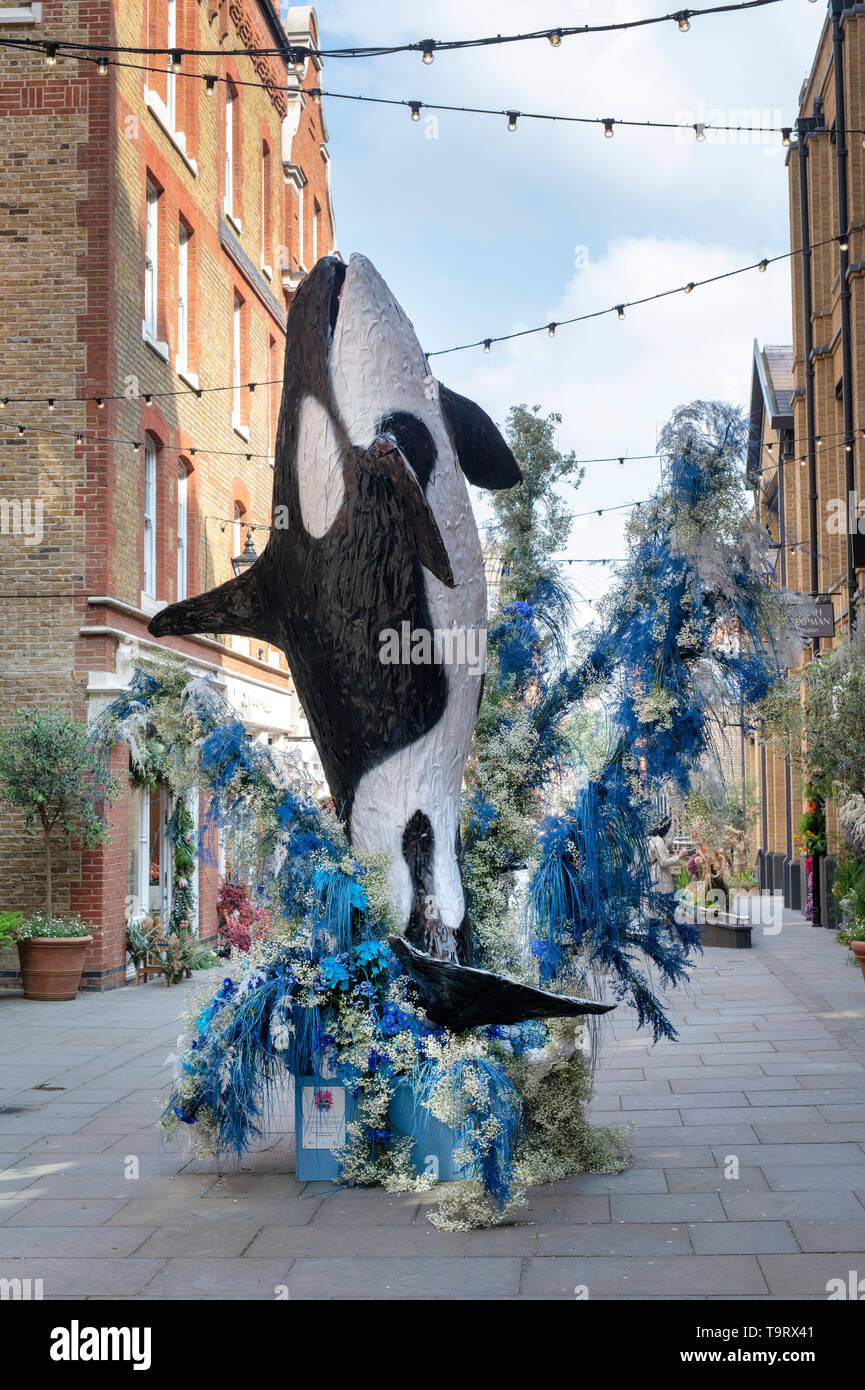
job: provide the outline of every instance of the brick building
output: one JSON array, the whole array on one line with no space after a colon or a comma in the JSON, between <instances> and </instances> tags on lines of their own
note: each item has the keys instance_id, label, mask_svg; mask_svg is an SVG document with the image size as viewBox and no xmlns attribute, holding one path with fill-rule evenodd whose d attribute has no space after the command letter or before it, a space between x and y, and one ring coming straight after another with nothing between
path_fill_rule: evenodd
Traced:
<instances>
[{"instance_id":1,"label":"brick building","mask_svg":"<svg viewBox=\"0 0 865 1390\"><path fill-rule=\"evenodd\" d=\"M865 567L865 535L857 534L857 496L861 494L865 388L865 145L865 9L831 0L812 68L801 89L795 137L788 156L791 237L792 261L792 348L755 348L749 469L761 517L779 546L776 581L802 597L810 637L801 654L802 666L862 621L862 571ZM803 811L802 789L786 764L757 738L750 743L747 768L761 798L757 839L763 851L763 886L783 888L789 904L798 905L801 879L794 831ZM833 805L826 806L830 857L822 863L821 921L833 925L832 900L828 890L838 833Z\"/></svg>"},{"instance_id":2,"label":"brick building","mask_svg":"<svg viewBox=\"0 0 865 1390\"><path fill-rule=\"evenodd\" d=\"M0 0L0 39L70 40L107 59L99 64L32 50L0 48L0 232L5 308L0 338L0 496L5 502L0 549L3 639L0 655L0 720L14 705L57 705L83 719L124 686L136 657L162 645L182 654L191 670L213 674L257 738L298 747L318 782L322 772L281 652L241 638L151 639L147 621L163 605L226 580L248 539L261 551L269 512L288 304L315 259L336 249L323 108L308 93L321 82L318 60L292 61L291 44L318 46L316 12L305 5L278 10L271 0L56 0L11 6ZM111 846L59 853L54 900L102 928L85 964L84 987L110 989L126 979L124 904L128 895L144 910L171 897L165 798L131 790L111 811ZM0 907L39 909L40 847L5 812L0 823ZM214 935L217 870L202 863L198 883L199 934ZM207 51L182 58L177 72L165 56L110 55L116 46ZM41 533L11 523L36 514L41 503ZM7 953L0 966L7 984L14 978L15 955Z\"/></svg>"}]
</instances>

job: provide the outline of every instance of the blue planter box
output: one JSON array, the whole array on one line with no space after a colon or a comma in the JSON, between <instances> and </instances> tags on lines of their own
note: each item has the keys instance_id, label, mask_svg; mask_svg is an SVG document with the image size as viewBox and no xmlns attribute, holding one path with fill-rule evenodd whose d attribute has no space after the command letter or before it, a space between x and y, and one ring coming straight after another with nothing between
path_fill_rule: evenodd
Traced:
<instances>
[{"instance_id":1,"label":"blue planter box","mask_svg":"<svg viewBox=\"0 0 865 1390\"><path fill-rule=\"evenodd\" d=\"M404 1080L397 1087L389 1107L389 1124L395 1133L411 1136L414 1141L412 1152L412 1165L419 1174L430 1173L441 1181L451 1181L454 1176L454 1163L453 1154L456 1142L454 1131L431 1115L429 1111L419 1105L415 1106L414 1091L410 1084Z\"/></svg>"},{"instance_id":2,"label":"blue planter box","mask_svg":"<svg viewBox=\"0 0 865 1390\"><path fill-rule=\"evenodd\" d=\"M353 1118L355 1106L353 1099L345 1086L331 1081L323 1081L317 1087L312 1076L295 1077L295 1131L296 1177L298 1181L332 1181L340 1176L341 1167L332 1150L345 1144L345 1125Z\"/></svg>"}]
</instances>

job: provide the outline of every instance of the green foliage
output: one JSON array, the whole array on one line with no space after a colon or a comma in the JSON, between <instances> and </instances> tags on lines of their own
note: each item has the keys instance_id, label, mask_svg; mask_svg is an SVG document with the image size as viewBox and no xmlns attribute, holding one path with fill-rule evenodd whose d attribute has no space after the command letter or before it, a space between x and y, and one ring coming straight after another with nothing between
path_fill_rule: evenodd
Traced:
<instances>
[{"instance_id":1,"label":"green foliage","mask_svg":"<svg viewBox=\"0 0 865 1390\"><path fill-rule=\"evenodd\" d=\"M14 943L15 929L23 918L23 913L15 911L0 912L0 949Z\"/></svg>"},{"instance_id":2,"label":"green foliage","mask_svg":"<svg viewBox=\"0 0 865 1390\"><path fill-rule=\"evenodd\" d=\"M154 950L158 932L153 928L145 928L142 922L133 917L127 919L126 930L126 943L127 953L132 964L137 966L145 960L149 952Z\"/></svg>"},{"instance_id":3,"label":"green foliage","mask_svg":"<svg viewBox=\"0 0 865 1390\"><path fill-rule=\"evenodd\" d=\"M588 1121L586 1113L592 1092L592 1077L586 1060L578 1048L562 1048L546 1066L527 1061L520 1064L521 1076L518 1084L525 1102L524 1131L517 1154L516 1171L518 1180L528 1185L552 1182L582 1171L616 1174L627 1167L630 1132L626 1126L594 1126Z\"/></svg>"},{"instance_id":4,"label":"green foliage","mask_svg":"<svg viewBox=\"0 0 865 1390\"><path fill-rule=\"evenodd\" d=\"M48 913L34 915L19 923L14 930L15 940L23 940L37 937L64 938L82 937L97 934L96 929L83 921L80 917L72 915L64 916L55 916Z\"/></svg>"},{"instance_id":5,"label":"green foliage","mask_svg":"<svg viewBox=\"0 0 865 1390\"><path fill-rule=\"evenodd\" d=\"M109 798L114 792L110 777L105 775L97 795L94 783L94 766L84 725L59 711L25 708L12 711L10 724L0 731L0 796L11 806L21 811L28 829L42 829L45 844L46 910L50 916L52 908L51 837L56 834L68 842L76 833L84 846L94 846L107 840L107 830L100 812L100 798Z\"/></svg>"},{"instance_id":6,"label":"green foliage","mask_svg":"<svg viewBox=\"0 0 865 1390\"><path fill-rule=\"evenodd\" d=\"M510 409L506 424L506 436L523 474L522 486L491 493L491 500L498 524L494 535L503 563L501 607L514 600L528 601L542 579L556 579L558 570L551 557L565 546L571 529L570 508L556 488L564 479L577 486L585 473L573 452L564 455L556 446L556 430L561 421L560 414L541 415L539 406L518 405Z\"/></svg>"},{"instance_id":7,"label":"green foliage","mask_svg":"<svg viewBox=\"0 0 865 1390\"><path fill-rule=\"evenodd\" d=\"M806 757L812 783L824 795L830 795L835 782L848 792L865 793L865 635L860 634L854 642L844 641L833 651L814 659L804 671Z\"/></svg>"}]
</instances>

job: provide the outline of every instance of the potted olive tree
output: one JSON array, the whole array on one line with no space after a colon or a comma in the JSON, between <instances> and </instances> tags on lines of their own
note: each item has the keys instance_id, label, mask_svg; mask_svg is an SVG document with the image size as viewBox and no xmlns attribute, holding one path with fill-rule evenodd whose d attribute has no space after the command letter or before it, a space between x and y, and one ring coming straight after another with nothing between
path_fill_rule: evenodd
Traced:
<instances>
[{"instance_id":1,"label":"potted olive tree","mask_svg":"<svg viewBox=\"0 0 865 1390\"><path fill-rule=\"evenodd\" d=\"M83 846L94 846L106 839L106 828L100 815L85 725L56 710L20 709L13 711L10 724L0 731L0 795L7 804L22 813L26 828L42 837L45 871L44 910L18 923L13 931L18 947L25 997L39 999L72 999L77 993L87 948L92 940L92 929L78 917L54 911L52 849L55 839L69 843L74 833ZM99 791L104 798L113 794L109 780Z\"/></svg>"}]
</instances>

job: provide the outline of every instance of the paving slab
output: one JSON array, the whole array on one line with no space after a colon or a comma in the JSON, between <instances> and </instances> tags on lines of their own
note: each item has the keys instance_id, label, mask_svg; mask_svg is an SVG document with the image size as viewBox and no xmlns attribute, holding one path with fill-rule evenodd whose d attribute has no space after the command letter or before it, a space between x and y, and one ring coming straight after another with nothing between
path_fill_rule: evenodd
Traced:
<instances>
[{"instance_id":1,"label":"paving slab","mask_svg":"<svg viewBox=\"0 0 865 1390\"><path fill-rule=\"evenodd\" d=\"M865 991L833 940L788 916L780 938L756 938L752 952L705 952L687 990L673 991L668 1002L682 1042L652 1047L627 1008L617 1011L600 1049L593 1120L634 1126L632 1166L620 1175L582 1174L529 1192L529 1201L499 1228L468 1233L440 1233L427 1220L436 1192L401 1195L296 1182L286 1118L240 1166L193 1158L188 1147L163 1144L155 1128L168 1077L163 1060L174 1047L188 986L131 990L79 997L73 1009L0 996L0 1052L7 1064L0 1109L0 1277L51 1273L45 1297L152 1299L459 1299L518 1301L575 1297L575 1286L586 1284L593 1299L826 1299L826 1280L865 1266ZM139 1158L139 1179L127 1180L125 1163L131 1153ZM726 1178L728 1155L739 1159L738 1179Z\"/></svg>"}]
</instances>

